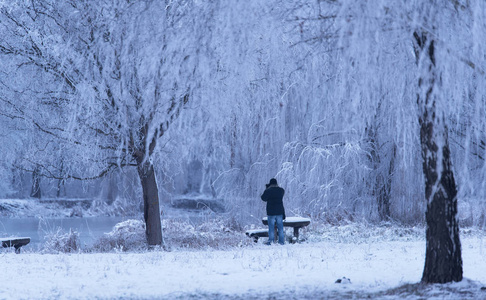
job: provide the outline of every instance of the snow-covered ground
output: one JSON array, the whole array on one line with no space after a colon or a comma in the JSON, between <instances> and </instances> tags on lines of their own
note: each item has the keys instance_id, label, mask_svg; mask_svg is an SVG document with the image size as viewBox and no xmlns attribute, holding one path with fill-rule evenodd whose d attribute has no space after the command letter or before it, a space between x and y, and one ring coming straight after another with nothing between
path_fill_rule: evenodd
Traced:
<instances>
[{"instance_id":1,"label":"snow-covered ground","mask_svg":"<svg viewBox=\"0 0 486 300\"><path fill-rule=\"evenodd\" d=\"M0 199L0 216L7 217L21 218L30 217L36 217L40 216L45 217L69 217L72 209L63 208L55 203L51 203L47 204L42 203L38 200L30 199Z\"/></svg>"},{"instance_id":2,"label":"snow-covered ground","mask_svg":"<svg viewBox=\"0 0 486 300\"><path fill-rule=\"evenodd\" d=\"M113 250L109 253L88 253L82 249L75 253L52 253L25 249L17 256L12 249L0 249L0 299L155 299L358 299L362 298L383 299L486 299L486 233L482 230L464 228L461 232L462 252L465 278L464 282L441 285L419 285L423 269L425 248L424 227L405 227L391 224L380 226L356 223L338 226L314 222L302 230L301 236L305 241L300 244L265 246L262 241L255 245L243 233L226 225L223 219L213 219L209 219L197 226L189 220L164 219L164 232L170 251L159 250L140 252L124 252ZM70 211L33 201L2 200L3 215L20 219L38 215L66 216ZM334 283L344 277L349 278L351 282Z\"/></svg>"},{"instance_id":3,"label":"snow-covered ground","mask_svg":"<svg viewBox=\"0 0 486 300\"><path fill-rule=\"evenodd\" d=\"M265 246L261 244L217 250L200 250L154 251L139 253L101 253L45 254L23 252L17 256L10 250L0 251L0 260L2 267L0 274L0 299L53 299L57 298L68 299L125 299L201 299L340 299L345 298L402 299L486 299L486 290L480 288L486 285L486 242L482 234L465 234L462 239L465 281L459 283L427 286L417 285L421 278L424 263L425 241L421 238L400 237L388 238L383 234L381 238L360 236L351 244L349 238L340 241L330 235L323 240L316 242L309 241L301 244L278 246ZM338 279L344 277L349 278L351 283L334 283ZM335 229L333 233L345 232L349 235L350 229Z\"/></svg>"}]
</instances>

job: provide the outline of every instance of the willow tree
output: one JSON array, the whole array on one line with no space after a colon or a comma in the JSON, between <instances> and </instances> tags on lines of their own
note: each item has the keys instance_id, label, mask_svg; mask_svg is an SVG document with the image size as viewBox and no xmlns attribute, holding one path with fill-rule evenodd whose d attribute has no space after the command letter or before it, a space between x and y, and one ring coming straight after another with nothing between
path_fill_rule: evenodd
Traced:
<instances>
[{"instance_id":1,"label":"willow tree","mask_svg":"<svg viewBox=\"0 0 486 300\"><path fill-rule=\"evenodd\" d=\"M410 203L426 203L427 248L423 282L437 282L460 281L462 277L461 249L457 218L457 199L458 189L455 181L448 135L450 119L461 114L457 108L469 86L467 69L478 64L464 63L464 50L471 46L457 42L467 30L472 30L473 4L462 4L458 1L413 1L409 2L351 1L298 1L298 11L304 12L294 18L303 37L301 42L312 46L326 58L331 57L332 65L336 80L329 79L335 87L325 86L335 91L329 97L341 106L340 119L333 123L343 125L343 120L350 120L348 127L353 127L359 134L365 127L370 133L379 130L380 135L372 134L371 142L375 145L378 138L399 145L396 149L392 147L371 147L370 157L389 157L388 161L375 159L380 165L371 169L386 169L387 173L374 172L377 184L369 188L376 192L379 211L381 195L386 195L391 208L399 197ZM452 69L466 75L463 80L455 76L456 85L445 71ZM397 168L408 176L396 181L392 177ZM415 197L404 197L401 191L416 190ZM365 148L366 140L358 141L358 147ZM411 132L411 138L400 138L405 132ZM331 117L322 121L321 128L327 125ZM385 209L379 212L386 217L391 214ZM410 167L423 165L421 169ZM469 28L459 32L461 27ZM380 178L391 178L387 180L377 180ZM395 150L399 153L395 160ZM351 192L359 193L351 188ZM332 105L326 104L325 109ZM386 114L379 112L385 110Z\"/></svg>"},{"instance_id":2,"label":"willow tree","mask_svg":"<svg viewBox=\"0 0 486 300\"><path fill-rule=\"evenodd\" d=\"M417 101L419 109L420 136L425 182L425 195L427 203L426 220L427 227L426 232L426 258L422 281L429 283L442 283L462 280L462 268L461 247L457 217L457 190L452 167L447 128L444 112L440 111L438 102L442 100L437 90L441 88L440 78L435 53L435 40L424 30L414 32L419 70Z\"/></svg>"},{"instance_id":3,"label":"willow tree","mask_svg":"<svg viewBox=\"0 0 486 300\"><path fill-rule=\"evenodd\" d=\"M72 178L82 180L99 178L120 167L136 167L139 176L142 190L148 245L162 245L158 188L152 156L161 148L159 141L192 98L193 91L197 85L197 73L203 38L200 34L202 25L199 21L206 17L205 4L198 5L192 1L53 1L15 1L1 5L1 24L5 30L0 42L0 54L11 63L3 82L12 87L18 84L24 87L22 91L12 88L8 102L18 117L30 124L52 144L60 145L72 154L63 161L62 167L45 157L35 162L36 174L59 179ZM31 105L24 105L28 100ZM20 100L13 101L14 96Z\"/></svg>"},{"instance_id":4,"label":"willow tree","mask_svg":"<svg viewBox=\"0 0 486 300\"><path fill-rule=\"evenodd\" d=\"M444 25L438 19L442 3L432 0L420 4L420 16L418 20L419 27L413 34L415 51L418 67L418 84L417 103L419 110L420 137L425 183L425 197L427 202L426 221L426 258L422 281L429 283L442 283L462 280L462 266L461 247L457 217L457 190L451 160L451 153L449 145L447 120L444 110L446 100L441 91L444 87L442 81L441 66L444 62L438 60L436 42L435 38L438 27Z\"/></svg>"},{"instance_id":5,"label":"willow tree","mask_svg":"<svg viewBox=\"0 0 486 300\"><path fill-rule=\"evenodd\" d=\"M414 155L418 149L414 132L416 123L414 100L409 91L412 85L410 66L413 61L406 46L405 29L396 25L398 4L356 1L292 1L287 18L296 26L295 43L292 47L306 53L305 57L301 56L304 82L294 88L293 96L303 103L301 112L314 122L300 130L308 133L306 140L298 142L303 150L301 155L292 154L299 149L291 149L288 159L293 165L292 176L302 182L302 187L297 192L302 199L309 199L316 204L314 210L321 214L323 210L330 219L335 214L342 214L335 217L364 218L371 221L386 221L390 219L402 219L416 222L421 212L403 213L417 204L406 200L422 194L419 188L420 169ZM406 187L402 183L410 179Z\"/></svg>"}]
</instances>

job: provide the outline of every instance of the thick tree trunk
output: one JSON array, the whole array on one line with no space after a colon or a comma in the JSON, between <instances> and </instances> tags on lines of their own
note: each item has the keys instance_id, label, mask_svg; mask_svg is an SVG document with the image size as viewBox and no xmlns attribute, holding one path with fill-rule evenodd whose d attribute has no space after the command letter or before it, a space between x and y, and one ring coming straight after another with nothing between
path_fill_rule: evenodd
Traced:
<instances>
[{"instance_id":1,"label":"thick tree trunk","mask_svg":"<svg viewBox=\"0 0 486 300\"><path fill-rule=\"evenodd\" d=\"M427 225L426 234L426 258L422 281L428 283L444 283L454 281L461 281L463 272L462 268L461 247L457 217L457 192L451 164L449 147L447 143L447 135L445 132L443 138L442 157L441 162L437 162L438 156L438 150L437 143L433 141L434 129L433 124L429 123L422 123L421 128L422 154L424 158L423 168L426 181L426 198L428 204L426 214L426 221ZM441 163L441 173L438 175L438 163Z\"/></svg>"},{"instance_id":2,"label":"thick tree trunk","mask_svg":"<svg viewBox=\"0 0 486 300\"><path fill-rule=\"evenodd\" d=\"M162 234L161 221L159 209L159 205L158 188L156 180L154 168L152 164L148 162L144 162L137 168L143 192L144 210L144 216L146 227L146 233L148 245L153 246L162 245Z\"/></svg>"},{"instance_id":3,"label":"thick tree trunk","mask_svg":"<svg viewBox=\"0 0 486 300\"><path fill-rule=\"evenodd\" d=\"M420 74L419 83L419 92L417 99L419 111L420 137L423 161L423 171L425 179L425 194L427 202L426 219L426 258L422 281L426 283L443 283L462 280L462 267L461 248L457 218L457 192L452 167L448 142L447 126L445 124L445 115L437 108L438 100L438 93L434 90L440 87L440 76L436 66L434 40L427 41L427 35L423 33L414 33Z\"/></svg>"}]
</instances>

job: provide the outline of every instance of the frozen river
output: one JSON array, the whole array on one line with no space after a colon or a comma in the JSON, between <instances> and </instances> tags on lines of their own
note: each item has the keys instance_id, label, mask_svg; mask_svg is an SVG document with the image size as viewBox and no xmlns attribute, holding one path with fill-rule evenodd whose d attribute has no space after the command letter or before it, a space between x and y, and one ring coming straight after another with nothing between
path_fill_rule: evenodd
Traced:
<instances>
[{"instance_id":1,"label":"frozen river","mask_svg":"<svg viewBox=\"0 0 486 300\"><path fill-rule=\"evenodd\" d=\"M106 232L110 232L116 223L123 221L128 218L118 217L95 217L73 218L6 218L0 218L0 236L19 236L31 238L31 243L23 248L23 250L35 250L43 244L45 235L56 231L59 227L68 232L70 228L79 232L81 247L92 244L95 240Z\"/></svg>"}]
</instances>

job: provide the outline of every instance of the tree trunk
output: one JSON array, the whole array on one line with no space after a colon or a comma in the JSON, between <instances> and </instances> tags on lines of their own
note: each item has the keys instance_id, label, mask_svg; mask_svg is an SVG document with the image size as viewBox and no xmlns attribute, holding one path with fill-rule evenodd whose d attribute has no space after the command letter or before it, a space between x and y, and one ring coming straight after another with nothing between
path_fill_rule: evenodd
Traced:
<instances>
[{"instance_id":1,"label":"tree trunk","mask_svg":"<svg viewBox=\"0 0 486 300\"><path fill-rule=\"evenodd\" d=\"M380 177L381 180L377 180L377 189L379 190L378 195L378 210L379 216L382 221L387 221L391 219L390 206L391 192L392 180L395 167L396 151L396 146L394 143L393 146L387 177L385 178Z\"/></svg>"},{"instance_id":2,"label":"tree trunk","mask_svg":"<svg viewBox=\"0 0 486 300\"><path fill-rule=\"evenodd\" d=\"M419 112L420 136L423 162L423 171L425 179L425 194L427 202L426 219L426 256L422 282L429 283L443 283L462 280L462 267L461 248L457 218L457 192L450 157L447 129L444 113L437 109L437 93L435 89L440 88L440 76L436 66L434 40L428 41L425 33L414 33L420 74L419 83L419 93L417 97Z\"/></svg>"},{"instance_id":3,"label":"tree trunk","mask_svg":"<svg viewBox=\"0 0 486 300\"><path fill-rule=\"evenodd\" d=\"M41 192L40 183L41 179L39 175L37 170L34 170L32 177L32 185L30 197L31 195L31 197L40 199L41 197Z\"/></svg>"},{"instance_id":4,"label":"tree trunk","mask_svg":"<svg viewBox=\"0 0 486 300\"><path fill-rule=\"evenodd\" d=\"M105 194L106 199L106 203L110 205L113 204L116 199L117 195L117 189L116 182L115 173L113 173L109 175L109 177L108 181L105 186L106 190L106 196Z\"/></svg>"},{"instance_id":5,"label":"tree trunk","mask_svg":"<svg viewBox=\"0 0 486 300\"><path fill-rule=\"evenodd\" d=\"M380 154L380 148L384 148L384 145L380 145L378 139L376 126L371 125L367 130L370 148L369 153L369 157L373 170L374 177L373 196L375 196L377 205L378 215L381 221L389 221L391 217L390 209L391 187L396 155L396 145L393 143L391 156L388 170L386 173L381 171L382 164L382 158ZM380 102L379 108L381 106Z\"/></svg>"},{"instance_id":6,"label":"tree trunk","mask_svg":"<svg viewBox=\"0 0 486 300\"><path fill-rule=\"evenodd\" d=\"M144 218L146 226L146 234L149 247L153 246L162 245L162 234L161 221L159 209L159 205L158 188L153 165L149 162L144 162L138 166L138 172L143 192L144 212Z\"/></svg>"},{"instance_id":7,"label":"tree trunk","mask_svg":"<svg viewBox=\"0 0 486 300\"><path fill-rule=\"evenodd\" d=\"M57 184L56 195L57 198L61 197L61 195L62 189L64 185L64 181L63 179L59 179ZM64 191L63 196L65 196L65 192Z\"/></svg>"},{"instance_id":8,"label":"tree trunk","mask_svg":"<svg viewBox=\"0 0 486 300\"><path fill-rule=\"evenodd\" d=\"M64 179L58 179L56 195L57 199L58 198L61 196L62 188L64 187L65 181ZM61 161L60 166L60 177L63 177L64 173L63 161ZM65 196L65 188L64 191L63 196Z\"/></svg>"},{"instance_id":9,"label":"tree trunk","mask_svg":"<svg viewBox=\"0 0 486 300\"><path fill-rule=\"evenodd\" d=\"M449 147L447 141L447 135L445 132L443 138L444 145L442 149L442 171L440 175L440 181L437 183L438 175L437 159L438 157L437 149L438 151L437 143L433 141L434 128L432 123L421 123L421 130L422 152L424 159L423 167L426 180L426 196L427 202L426 221L427 225L426 234L426 258L422 281L428 283L444 283L454 281L461 281L463 272L462 268L461 247L457 217L457 192L451 164Z\"/></svg>"}]
</instances>

